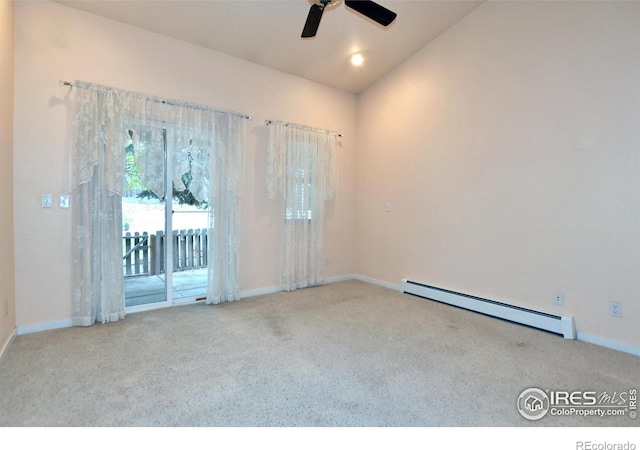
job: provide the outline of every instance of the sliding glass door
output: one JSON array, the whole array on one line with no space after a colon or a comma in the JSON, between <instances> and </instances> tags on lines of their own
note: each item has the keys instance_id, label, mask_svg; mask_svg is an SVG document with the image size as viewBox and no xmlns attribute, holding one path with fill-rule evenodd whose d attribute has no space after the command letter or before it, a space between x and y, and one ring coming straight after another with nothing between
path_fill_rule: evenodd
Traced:
<instances>
[{"instance_id":1,"label":"sliding glass door","mask_svg":"<svg viewBox=\"0 0 640 450\"><path fill-rule=\"evenodd\" d=\"M124 279L125 306L129 308L145 309L202 299L206 296L207 278L207 242L208 202L196 200L191 192L192 172L192 159L188 148L169 156L168 140L171 130L164 128L136 137L134 131L130 131L132 139L125 152L124 171L124 189L122 199L122 267Z\"/></svg>"},{"instance_id":2,"label":"sliding glass door","mask_svg":"<svg viewBox=\"0 0 640 450\"><path fill-rule=\"evenodd\" d=\"M172 297L175 302L188 301L193 299L201 300L205 298L207 290L208 234L208 218L209 206L207 201L198 201L191 191L193 179L193 157L187 150L186 163L174 164L173 170L179 172L180 180L182 185L178 187L174 186L171 199L172 223L171 231L172 249Z\"/></svg>"}]
</instances>

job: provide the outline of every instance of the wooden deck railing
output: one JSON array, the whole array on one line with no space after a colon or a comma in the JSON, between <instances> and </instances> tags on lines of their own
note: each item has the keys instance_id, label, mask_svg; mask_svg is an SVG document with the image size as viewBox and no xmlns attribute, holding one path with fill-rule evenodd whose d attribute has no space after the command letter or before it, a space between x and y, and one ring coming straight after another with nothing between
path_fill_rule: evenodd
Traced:
<instances>
[{"instance_id":1,"label":"wooden deck railing","mask_svg":"<svg viewBox=\"0 0 640 450\"><path fill-rule=\"evenodd\" d=\"M166 269L165 253L166 237L163 231L159 231L150 236L147 232L126 233L123 237L123 273L125 277L155 275L165 273ZM207 251L207 228L203 229L174 230L172 234L173 272L203 268L207 267L208 256Z\"/></svg>"}]
</instances>

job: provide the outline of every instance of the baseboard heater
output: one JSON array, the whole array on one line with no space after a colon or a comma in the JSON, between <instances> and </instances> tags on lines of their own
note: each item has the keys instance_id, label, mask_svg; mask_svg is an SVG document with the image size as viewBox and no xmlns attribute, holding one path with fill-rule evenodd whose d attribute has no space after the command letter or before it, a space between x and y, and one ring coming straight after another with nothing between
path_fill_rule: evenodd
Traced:
<instances>
[{"instance_id":1,"label":"baseboard heater","mask_svg":"<svg viewBox=\"0 0 640 450\"><path fill-rule=\"evenodd\" d=\"M466 294L465 294L404 279L401 285L401 292L451 305L509 321L529 326L561 335L567 339L576 339L575 325L573 317L559 316L515 306Z\"/></svg>"}]
</instances>

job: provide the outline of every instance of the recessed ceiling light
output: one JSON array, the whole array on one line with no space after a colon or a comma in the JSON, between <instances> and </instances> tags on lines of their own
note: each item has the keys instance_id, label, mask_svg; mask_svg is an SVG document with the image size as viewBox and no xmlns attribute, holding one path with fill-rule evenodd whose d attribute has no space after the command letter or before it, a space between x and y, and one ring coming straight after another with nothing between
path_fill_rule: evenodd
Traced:
<instances>
[{"instance_id":1,"label":"recessed ceiling light","mask_svg":"<svg viewBox=\"0 0 640 450\"><path fill-rule=\"evenodd\" d=\"M360 66L363 64L364 60L363 55L360 53L356 53L351 56L351 61L352 65L356 66Z\"/></svg>"}]
</instances>

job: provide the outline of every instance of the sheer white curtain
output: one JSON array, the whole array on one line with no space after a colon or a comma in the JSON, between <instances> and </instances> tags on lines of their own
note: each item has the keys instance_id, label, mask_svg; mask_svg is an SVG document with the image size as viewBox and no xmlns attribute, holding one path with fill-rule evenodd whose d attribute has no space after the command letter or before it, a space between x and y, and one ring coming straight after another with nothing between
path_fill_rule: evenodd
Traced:
<instances>
[{"instance_id":1,"label":"sheer white curtain","mask_svg":"<svg viewBox=\"0 0 640 450\"><path fill-rule=\"evenodd\" d=\"M182 178L189 171L191 178L189 190L197 201L202 202L208 200L211 175L211 160L214 137L214 111L194 108L188 105L165 104L152 97L147 98L133 97L127 103L125 128L129 139L128 143L133 145L136 164L142 184L159 198L164 198L166 193L165 158L165 144L167 156L171 161L172 186L176 191L181 192L187 189Z\"/></svg>"},{"instance_id":2,"label":"sheer white curtain","mask_svg":"<svg viewBox=\"0 0 640 450\"><path fill-rule=\"evenodd\" d=\"M289 291L321 283L324 278L323 272L324 264L324 224L325 202L334 199L337 185L336 146L337 137L331 133L275 123L270 126L267 186L269 198L274 199L281 197L284 201L284 221L281 254L281 289Z\"/></svg>"},{"instance_id":3,"label":"sheer white curtain","mask_svg":"<svg viewBox=\"0 0 640 450\"><path fill-rule=\"evenodd\" d=\"M166 129L168 156L171 160L172 188L179 192L187 189L181 177L190 170L191 177L189 190L198 202L208 201L208 228L207 303L216 304L239 299L240 244L241 236L241 198L244 179L244 166L246 117L231 113L192 107L188 105L163 105L160 109L156 100L137 100L138 107L128 115L139 129L132 134L140 136L145 145L140 145L133 139L137 162L143 184L153 191L159 198L163 198L166 191L163 166L162 127Z\"/></svg>"},{"instance_id":4,"label":"sheer white curtain","mask_svg":"<svg viewBox=\"0 0 640 450\"><path fill-rule=\"evenodd\" d=\"M117 321L125 317L122 263L122 198L125 147L130 144L134 146L137 164L143 184L161 199L167 191L165 176L165 157L170 158L173 169L173 184L178 191L186 189L181 176L191 168L190 190L197 201L209 201L209 254L207 303L236 300L239 296L240 198L242 194L246 117L184 103L165 102L157 98L74 81L75 115L72 160L73 171L72 192L74 199L73 212L73 324L80 326ZM169 154L165 156L165 144Z\"/></svg>"},{"instance_id":5,"label":"sheer white curtain","mask_svg":"<svg viewBox=\"0 0 640 450\"><path fill-rule=\"evenodd\" d=\"M123 181L124 148L123 141L123 106L122 97L118 92L79 88L76 92L74 134L72 149L73 241L73 281L72 324L76 326L88 326L98 322L104 323L117 321L125 317L122 266L122 217L121 200Z\"/></svg>"},{"instance_id":6,"label":"sheer white curtain","mask_svg":"<svg viewBox=\"0 0 640 450\"><path fill-rule=\"evenodd\" d=\"M241 220L241 201L244 179L245 129L246 122L244 118L229 114L215 113L212 119L214 135L211 158L211 173L209 193L209 229L208 254L211 255L208 264L208 278L206 303L218 304L239 299Z\"/></svg>"}]
</instances>

